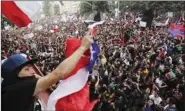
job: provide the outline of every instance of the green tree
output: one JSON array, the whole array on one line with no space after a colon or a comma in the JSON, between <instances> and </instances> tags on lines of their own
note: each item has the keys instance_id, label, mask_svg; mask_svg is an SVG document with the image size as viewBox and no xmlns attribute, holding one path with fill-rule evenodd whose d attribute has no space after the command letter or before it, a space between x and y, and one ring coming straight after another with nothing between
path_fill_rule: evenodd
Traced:
<instances>
[{"instance_id":1,"label":"green tree","mask_svg":"<svg viewBox=\"0 0 185 111\"><path fill-rule=\"evenodd\" d=\"M43 11L46 16L50 16L51 12L51 2L49 1L44 1L43 4L44 4L43 7Z\"/></svg>"},{"instance_id":2,"label":"green tree","mask_svg":"<svg viewBox=\"0 0 185 111\"><path fill-rule=\"evenodd\" d=\"M9 21L7 20L9 19L7 19L1 15L1 29L3 29L8 25L13 26L14 28L15 25Z\"/></svg>"},{"instance_id":3,"label":"green tree","mask_svg":"<svg viewBox=\"0 0 185 111\"><path fill-rule=\"evenodd\" d=\"M144 10L149 9L149 8L153 10L156 16L159 14L165 14L165 13L170 11L173 12L179 13L185 10L185 1L120 1L120 9L122 12L129 11L136 12L140 12Z\"/></svg>"},{"instance_id":4,"label":"green tree","mask_svg":"<svg viewBox=\"0 0 185 111\"><path fill-rule=\"evenodd\" d=\"M59 15L60 13L60 8L58 4L55 4L54 7L54 13L55 15Z\"/></svg>"},{"instance_id":5,"label":"green tree","mask_svg":"<svg viewBox=\"0 0 185 111\"><path fill-rule=\"evenodd\" d=\"M64 5L63 2L64 1L59 1L61 5Z\"/></svg>"},{"instance_id":6,"label":"green tree","mask_svg":"<svg viewBox=\"0 0 185 111\"><path fill-rule=\"evenodd\" d=\"M84 1L80 3L80 13L83 17L83 15L87 15L87 16L94 12L102 12L103 13L110 12L109 8L109 4L108 1Z\"/></svg>"}]
</instances>

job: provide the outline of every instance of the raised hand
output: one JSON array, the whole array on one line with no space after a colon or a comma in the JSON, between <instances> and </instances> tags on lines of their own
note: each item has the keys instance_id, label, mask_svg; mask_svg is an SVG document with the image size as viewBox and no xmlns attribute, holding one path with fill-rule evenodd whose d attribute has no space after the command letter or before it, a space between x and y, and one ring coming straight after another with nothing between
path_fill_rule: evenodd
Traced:
<instances>
[{"instance_id":1,"label":"raised hand","mask_svg":"<svg viewBox=\"0 0 185 111\"><path fill-rule=\"evenodd\" d=\"M93 36L91 32L93 31L91 30L90 29L82 40L82 42L80 47L85 49L85 50L89 48L91 45L92 42L93 44L93 38L92 40Z\"/></svg>"}]
</instances>

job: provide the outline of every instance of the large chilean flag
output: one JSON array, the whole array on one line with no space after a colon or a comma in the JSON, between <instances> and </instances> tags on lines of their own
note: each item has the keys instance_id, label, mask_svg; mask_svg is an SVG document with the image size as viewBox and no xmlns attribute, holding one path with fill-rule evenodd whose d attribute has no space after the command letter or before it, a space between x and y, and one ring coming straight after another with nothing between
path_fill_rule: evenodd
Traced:
<instances>
[{"instance_id":1,"label":"large chilean flag","mask_svg":"<svg viewBox=\"0 0 185 111\"><path fill-rule=\"evenodd\" d=\"M87 83L89 73L94 65L94 64L98 57L98 55L100 51L98 45L94 42L89 50L84 53L84 55L79 61L74 69L68 77L67 77L63 80L61 80L57 88L51 94L48 100L47 106L47 110L58 111L89 111L93 108L97 101L98 100L96 100L92 102L89 101L89 86ZM74 39L68 39L66 45L67 45L66 50L66 57L68 57L80 46L81 42L81 40L72 38Z\"/></svg>"},{"instance_id":2,"label":"large chilean flag","mask_svg":"<svg viewBox=\"0 0 185 111\"><path fill-rule=\"evenodd\" d=\"M11 22L18 26L19 27L24 27L28 26L28 24L32 22L32 19L34 19L35 15L39 10L41 7L41 2L39 1L1 1L2 11L1 9L3 16L4 16Z\"/></svg>"}]
</instances>

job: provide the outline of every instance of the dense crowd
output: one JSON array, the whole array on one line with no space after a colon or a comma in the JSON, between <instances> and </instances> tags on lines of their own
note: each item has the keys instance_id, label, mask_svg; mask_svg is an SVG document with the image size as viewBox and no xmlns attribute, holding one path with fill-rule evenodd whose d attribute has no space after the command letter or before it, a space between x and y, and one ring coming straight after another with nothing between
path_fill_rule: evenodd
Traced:
<instances>
[{"instance_id":1,"label":"dense crowd","mask_svg":"<svg viewBox=\"0 0 185 111\"><path fill-rule=\"evenodd\" d=\"M97 34L94 38L100 46L101 51L99 58L98 65L95 66L89 79L89 84L91 84L91 100L100 99L93 110L96 111L165 111L184 111L185 97L185 39L175 39L168 34L168 27L150 28L140 28L137 23L132 24L131 28L133 33L129 41L123 44L124 38L125 22L117 20L110 20L101 25L97 26ZM3 59L13 54L20 53L24 53L33 58L37 58L40 60L37 64L44 76L45 75L51 72L59 63L65 59L65 40L70 37L80 38L84 36L85 32L88 30L86 24L78 21L74 22L61 22L57 23L59 32L51 33L53 22L43 21L33 25L32 28L25 29L21 29L14 28L10 30L2 30L1 35L1 54ZM31 33L34 35L31 39L25 39L24 36ZM34 28L38 25L43 25L43 30L37 30Z\"/></svg>"}]
</instances>

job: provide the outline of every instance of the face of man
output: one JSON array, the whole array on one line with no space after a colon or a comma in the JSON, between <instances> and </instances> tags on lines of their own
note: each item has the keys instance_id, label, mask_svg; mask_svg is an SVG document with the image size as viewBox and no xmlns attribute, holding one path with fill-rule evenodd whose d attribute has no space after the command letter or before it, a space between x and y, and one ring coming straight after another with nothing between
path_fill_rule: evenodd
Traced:
<instances>
[{"instance_id":1,"label":"face of man","mask_svg":"<svg viewBox=\"0 0 185 111\"><path fill-rule=\"evenodd\" d=\"M148 101L149 106L152 106L153 105L153 101L151 100Z\"/></svg>"},{"instance_id":2,"label":"face of man","mask_svg":"<svg viewBox=\"0 0 185 111\"><path fill-rule=\"evenodd\" d=\"M18 75L18 77L23 77L34 76L36 73L33 67L33 65L28 65L24 66L21 70Z\"/></svg>"}]
</instances>

